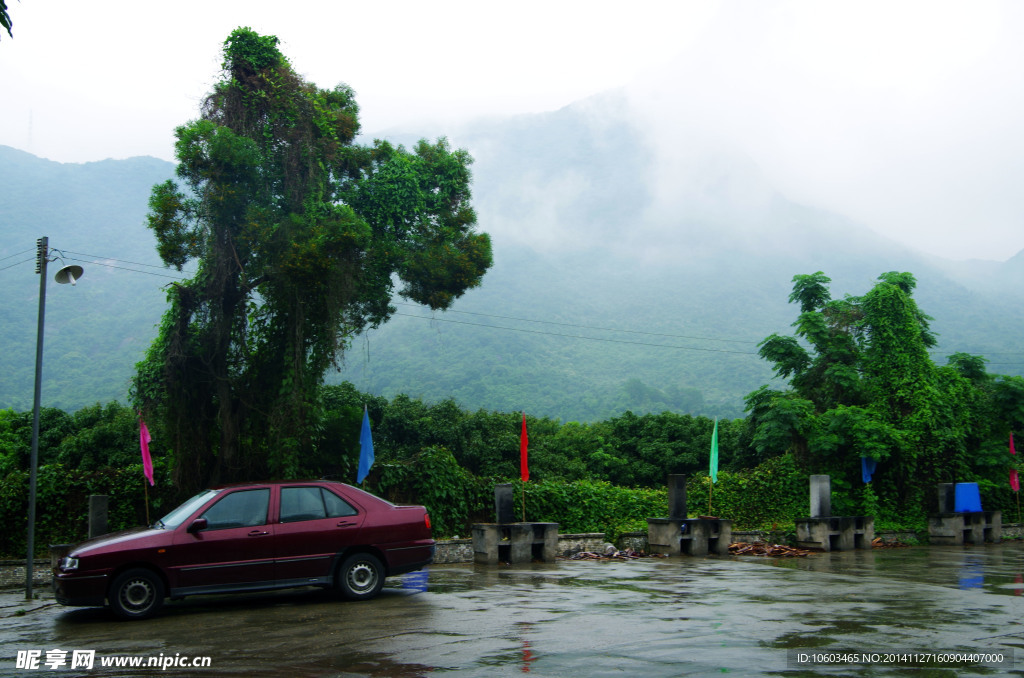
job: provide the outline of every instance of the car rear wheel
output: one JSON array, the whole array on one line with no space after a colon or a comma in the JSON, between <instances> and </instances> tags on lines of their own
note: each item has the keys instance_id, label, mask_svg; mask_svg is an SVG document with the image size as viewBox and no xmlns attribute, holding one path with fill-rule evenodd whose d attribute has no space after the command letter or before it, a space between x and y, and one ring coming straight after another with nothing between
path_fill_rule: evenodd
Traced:
<instances>
[{"instance_id":1,"label":"car rear wheel","mask_svg":"<svg viewBox=\"0 0 1024 678\"><path fill-rule=\"evenodd\" d=\"M350 600L365 600L375 597L383 586L385 577L383 567L379 559L370 553L356 553L345 559L339 569L337 579L337 586L343 596Z\"/></svg>"},{"instance_id":2,"label":"car rear wheel","mask_svg":"<svg viewBox=\"0 0 1024 678\"><path fill-rule=\"evenodd\" d=\"M163 582L157 574L147 569L139 568L125 571L113 580L109 594L109 600L112 611L120 618L136 620L148 618L156 614L162 607L165 595Z\"/></svg>"}]
</instances>

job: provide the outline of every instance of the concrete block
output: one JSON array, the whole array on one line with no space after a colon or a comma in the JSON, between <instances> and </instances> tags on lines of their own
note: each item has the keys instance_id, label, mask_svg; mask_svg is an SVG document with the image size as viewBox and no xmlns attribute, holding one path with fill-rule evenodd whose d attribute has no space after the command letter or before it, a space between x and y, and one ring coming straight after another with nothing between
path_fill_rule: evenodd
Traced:
<instances>
[{"instance_id":1,"label":"concrete block","mask_svg":"<svg viewBox=\"0 0 1024 678\"><path fill-rule=\"evenodd\" d=\"M105 495L90 495L88 499L89 503L88 520L88 537L91 538L103 535L109 533L108 522L108 509L109 497Z\"/></svg>"},{"instance_id":2,"label":"concrete block","mask_svg":"<svg viewBox=\"0 0 1024 678\"><path fill-rule=\"evenodd\" d=\"M1002 536L1001 511L976 512L942 513L930 516L928 526L929 542L934 545L946 545L981 544L987 542L998 543Z\"/></svg>"},{"instance_id":3,"label":"concrete block","mask_svg":"<svg viewBox=\"0 0 1024 678\"><path fill-rule=\"evenodd\" d=\"M681 555L681 539L682 535L681 528L685 521L680 519L660 518L648 518L648 545L650 552L668 555Z\"/></svg>"},{"instance_id":4,"label":"concrete block","mask_svg":"<svg viewBox=\"0 0 1024 678\"><path fill-rule=\"evenodd\" d=\"M671 555L705 556L711 553L722 555L728 555L728 547L732 539L732 521L720 519L661 519L649 518L648 523L648 547L650 552Z\"/></svg>"},{"instance_id":5,"label":"concrete block","mask_svg":"<svg viewBox=\"0 0 1024 678\"><path fill-rule=\"evenodd\" d=\"M801 548L822 550L828 552L861 549L871 549L875 534L873 517L854 516L856 517L828 517L799 519L795 521L797 540L797 545Z\"/></svg>"},{"instance_id":6,"label":"concrete block","mask_svg":"<svg viewBox=\"0 0 1024 678\"><path fill-rule=\"evenodd\" d=\"M955 513L955 483L940 483L938 486L938 513L942 514Z\"/></svg>"},{"instance_id":7,"label":"concrete block","mask_svg":"<svg viewBox=\"0 0 1024 678\"><path fill-rule=\"evenodd\" d=\"M482 564L515 563L530 562L537 560L544 562L555 562L558 554L558 523L523 523L473 524L472 531L474 562Z\"/></svg>"},{"instance_id":8,"label":"concrete block","mask_svg":"<svg viewBox=\"0 0 1024 678\"><path fill-rule=\"evenodd\" d=\"M669 519L679 520L686 519L688 515L686 481L687 477L684 475L668 475L668 489Z\"/></svg>"},{"instance_id":9,"label":"concrete block","mask_svg":"<svg viewBox=\"0 0 1024 678\"><path fill-rule=\"evenodd\" d=\"M812 475L810 478L810 518L822 518L831 516L831 499L830 476L826 475Z\"/></svg>"},{"instance_id":10,"label":"concrete block","mask_svg":"<svg viewBox=\"0 0 1024 678\"><path fill-rule=\"evenodd\" d=\"M496 522L501 523L510 523L515 521L513 505L513 486L510 484L497 484L495 487L495 500Z\"/></svg>"}]
</instances>

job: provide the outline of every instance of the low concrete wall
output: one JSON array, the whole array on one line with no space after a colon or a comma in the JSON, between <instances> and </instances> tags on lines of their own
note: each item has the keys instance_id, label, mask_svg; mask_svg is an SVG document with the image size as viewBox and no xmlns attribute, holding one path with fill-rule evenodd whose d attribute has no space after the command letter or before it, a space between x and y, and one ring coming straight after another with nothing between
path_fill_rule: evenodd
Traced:
<instances>
[{"instance_id":1,"label":"low concrete wall","mask_svg":"<svg viewBox=\"0 0 1024 678\"><path fill-rule=\"evenodd\" d=\"M473 542L471 538L462 539L442 540L436 541L434 560L434 564L444 564L468 562L473 562L474 557Z\"/></svg>"},{"instance_id":2,"label":"low concrete wall","mask_svg":"<svg viewBox=\"0 0 1024 678\"><path fill-rule=\"evenodd\" d=\"M577 534L558 534L557 556L566 556L585 551L601 551L607 542L604 533L581 533ZM438 540L436 543L434 564L470 563L474 562L473 539L452 539L450 540ZM626 548L620 545L619 548Z\"/></svg>"},{"instance_id":3,"label":"low concrete wall","mask_svg":"<svg viewBox=\"0 0 1024 678\"><path fill-rule=\"evenodd\" d=\"M577 534L558 534L558 556L567 557L579 552L597 552L602 551L605 544L608 543L604 533L581 533Z\"/></svg>"},{"instance_id":4,"label":"low concrete wall","mask_svg":"<svg viewBox=\"0 0 1024 678\"><path fill-rule=\"evenodd\" d=\"M25 560L0 560L0 589L7 588L24 588L26 579ZM33 560L33 586L49 586L51 582L51 564L49 560Z\"/></svg>"}]
</instances>

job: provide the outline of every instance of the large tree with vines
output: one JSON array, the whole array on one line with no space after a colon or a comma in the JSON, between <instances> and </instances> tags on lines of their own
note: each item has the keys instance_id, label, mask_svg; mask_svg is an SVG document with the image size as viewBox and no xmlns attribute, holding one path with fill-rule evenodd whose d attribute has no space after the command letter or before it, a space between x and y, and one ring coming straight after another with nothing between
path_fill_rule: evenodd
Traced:
<instances>
[{"instance_id":1,"label":"large tree with vines","mask_svg":"<svg viewBox=\"0 0 1024 678\"><path fill-rule=\"evenodd\" d=\"M370 145L357 144L358 108L351 88L320 89L299 77L279 50L277 39L240 27L224 43L223 77L202 104L201 117L176 129L177 174L184 187L171 180L153 187L148 220L164 262L181 270L188 263L198 268L193 277L170 287L168 308L158 335L136 373L134 394L146 416L157 422L175 459L175 480L183 489L256 476L286 477L301 471L300 459L315 438L317 389L353 335L389 320L393 294L442 310L468 289L478 285L492 261L489 236L476 231L476 216L470 205L470 158L464 150L452 150L445 140L419 142L411 151L379 140Z\"/></svg>"},{"instance_id":2,"label":"large tree with vines","mask_svg":"<svg viewBox=\"0 0 1024 678\"><path fill-rule=\"evenodd\" d=\"M935 366L928 352L937 342L928 324L931 319L920 310L911 295L917 283L911 273L883 273L872 289L862 296L831 299L828 276L821 273L795 276L790 301L801 306L795 325L796 336L771 335L761 343L760 355L774 365L777 376L789 382L789 389L779 390L766 386L747 396L749 440L762 458L790 451L810 472L829 473L842 489L860 490L865 502L858 509L893 517L897 514L919 516L932 509L935 483L987 479L995 483L1004 477L1007 459L1004 436L1013 424L1012 406L999 406L999 398L1015 402L1011 394L1015 381L986 374L982 357L959 353L952 355L947 366ZM878 463L873 482L866 487L861 478L861 457Z\"/></svg>"}]
</instances>

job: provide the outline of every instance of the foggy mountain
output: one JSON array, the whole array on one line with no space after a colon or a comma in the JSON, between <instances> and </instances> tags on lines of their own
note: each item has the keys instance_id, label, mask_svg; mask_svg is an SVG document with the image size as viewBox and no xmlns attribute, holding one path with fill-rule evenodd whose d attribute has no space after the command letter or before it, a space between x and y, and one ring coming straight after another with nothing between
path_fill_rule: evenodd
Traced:
<instances>
[{"instance_id":1,"label":"foggy mountain","mask_svg":"<svg viewBox=\"0 0 1024 678\"><path fill-rule=\"evenodd\" d=\"M1013 337L1024 327L1020 287L1011 287L1010 262L976 262L973 268L955 276L956 263L922 255L840 215L794 203L777 191L742 151L715 137L677 130L672 139L683 146L668 150L654 147L622 93L612 92L548 114L478 122L449 134L453 145L468 148L474 159L474 198L481 226L495 238L495 265L482 284L433 321L401 317L355 342L342 376L367 390L392 394L402 390L431 400L451 395L464 405L509 410L528 409L564 419L591 419L617 412L674 409L724 416L742 415L742 396L771 379L771 372L755 354L758 342L772 332L790 333L798 310L787 302L793 275L822 270L833 279L832 296L865 294L882 272L910 270L919 281L915 296L941 336L935 360L944 365L946 354L961 350L991 356L991 372L1020 373L1024 359ZM416 386L397 387L412 355L417 355ZM395 141L410 143L416 138L394 134ZM514 329L484 329L483 323Z\"/></svg>"},{"instance_id":2,"label":"foggy mountain","mask_svg":"<svg viewBox=\"0 0 1024 678\"><path fill-rule=\"evenodd\" d=\"M822 270L833 279L832 296L864 294L883 271L908 270L919 280L915 296L940 336L936 362L953 350L989 355L991 372L1021 375L1024 358L1015 339L1024 328L1020 282L1024 277L1024 252L1006 262L951 262L923 256L835 213L796 204L778 192L741 150L695 132L673 135L674 148L658 148L615 92L550 113L479 121L449 133L450 142L474 155L474 199L481 229L493 236L495 264L480 288L470 291L447 312L435 314L396 298L397 315L385 327L354 338L333 381L348 379L360 389L390 396L400 392L430 400L453 397L464 407L526 412L566 420L591 420L619 413L670 410L728 417L742 416L742 396L772 379L770 370L756 355L758 342L772 332L790 333L797 309L787 302L793 275ZM42 235L87 270L77 288L48 283L43 404L71 409L114 399L125 401L132 368L149 346L164 306L162 289L177 273L159 268L152 235L144 226L149 188L173 174L173 165L149 158L63 166L0 146L0 177L6 197L0 207L0 274L8 292L0 300L0 407L31 407L38 281L31 262L36 238ZM411 144L417 137L395 133L392 140Z\"/></svg>"}]
</instances>

